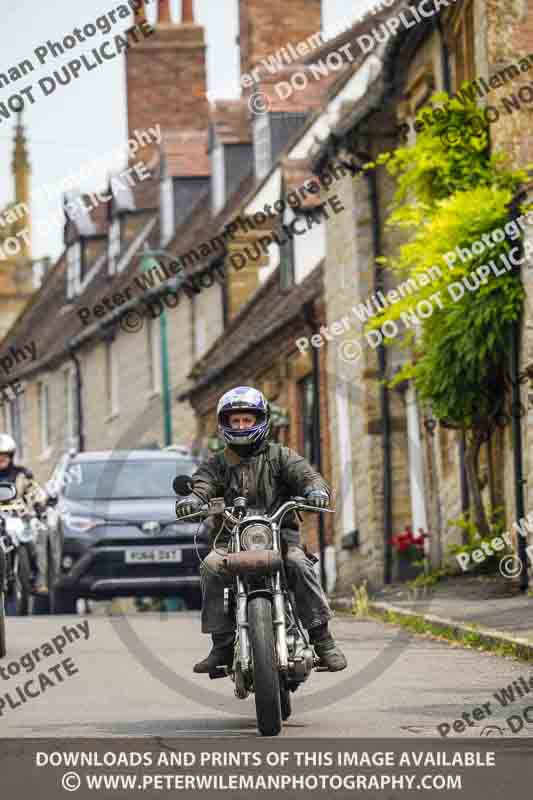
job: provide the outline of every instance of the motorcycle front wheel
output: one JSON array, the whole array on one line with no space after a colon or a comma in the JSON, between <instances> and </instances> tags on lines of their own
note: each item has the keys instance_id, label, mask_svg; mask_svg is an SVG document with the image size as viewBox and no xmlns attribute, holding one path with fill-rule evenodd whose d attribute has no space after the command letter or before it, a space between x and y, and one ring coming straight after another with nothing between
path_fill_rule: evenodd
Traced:
<instances>
[{"instance_id":1,"label":"motorcycle front wheel","mask_svg":"<svg viewBox=\"0 0 533 800\"><path fill-rule=\"evenodd\" d=\"M281 712L280 683L277 663L271 604L270 599L263 597L253 597L248 604L248 614L249 636L253 661L253 669L256 715L259 732L264 736L277 736L282 729Z\"/></svg>"},{"instance_id":2,"label":"motorcycle front wheel","mask_svg":"<svg viewBox=\"0 0 533 800\"><path fill-rule=\"evenodd\" d=\"M282 718L284 722L291 716L292 712L291 698L289 690L283 681L280 684L280 690L281 712Z\"/></svg>"},{"instance_id":3,"label":"motorcycle front wheel","mask_svg":"<svg viewBox=\"0 0 533 800\"><path fill-rule=\"evenodd\" d=\"M23 546L19 548L17 555L18 557L18 565L15 577L13 602L14 612L18 616L26 616L30 614L31 596L31 568L29 555L27 547Z\"/></svg>"}]
</instances>

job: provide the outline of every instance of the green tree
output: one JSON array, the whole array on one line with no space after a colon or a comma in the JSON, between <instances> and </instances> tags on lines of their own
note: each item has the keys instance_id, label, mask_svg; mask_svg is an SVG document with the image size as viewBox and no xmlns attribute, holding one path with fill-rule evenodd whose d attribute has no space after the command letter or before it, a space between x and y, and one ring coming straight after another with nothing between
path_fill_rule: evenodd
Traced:
<instances>
[{"instance_id":1,"label":"green tree","mask_svg":"<svg viewBox=\"0 0 533 800\"><path fill-rule=\"evenodd\" d=\"M478 468L479 451L504 403L503 373L513 323L520 317L524 293L519 277L509 271L499 277L476 271L493 259L496 263L511 247L506 239L489 250L464 261L443 258L458 247L470 249L473 243L497 228L504 228L509 220L508 205L521 184L527 180L527 172L508 168L504 155L490 153L488 123L474 102L457 100L439 92L431 98L433 104L443 103L447 108L433 114L432 120L417 137L416 143L382 155L369 168L383 164L397 180L397 189L387 225L408 230L413 236L400 248L397 258L379 260L404 280L411 277L419 285L429 273L432 277L414 296L407 296L370 321L368 329L379 329L387 319L398 324L408 356L405 365L392 383L412 379L420 397L431 404L434 416L445 425L463 431L466 443L466 469L475 522L481 535L489 535L489 526L482 500ZM433 313L425 320L416 315L416 306L424 298L433 305ZM460 288L450 289L451 284L464 287L464 294L458 299Z\"/></svg>"}]
</instances>

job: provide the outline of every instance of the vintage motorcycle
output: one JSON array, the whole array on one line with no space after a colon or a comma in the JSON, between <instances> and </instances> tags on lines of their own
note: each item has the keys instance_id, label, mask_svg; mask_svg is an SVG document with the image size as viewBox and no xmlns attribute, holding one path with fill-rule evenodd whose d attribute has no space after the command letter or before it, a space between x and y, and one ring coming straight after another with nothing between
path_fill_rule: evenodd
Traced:
<instances>
[{"instance_id":1,"label":"vintage motorcycle","mask_svg":"<svg viewBox=\"0 0 533 800\"><path fill-rule=\"evenodd\" d=\"M26 545L34 536L32 528L24 523L21 517L24 512L23 504L15 498L17 493L14 484L0 481L0 658L6 656L6 644L5 621L6 606L10 601L15 603L21 614L29 604L31 585L31 570L28 552Z\"/></svg>"},{"instance_id":2,"label":"vintage motorcycle","mask_svg":"<svg viewBox=\"0 0 533 800\"><path fill-rule=\"evenodd\" d=\"M194 514L181 517L179 521L196 518L202 520L219 514L225 521L213 544L216 551L217 540L223 530L230 531L230 541L227 552L220 551L224 567L232 577L232 586L225 590L225 610L235 613L237 634L232 668L220 667L209 674L212 679L230 676L235 684L235 696L240 699L246 699L250 692L254 692L258 730L264 736L277 736L282 728L282 720L287 720L291 714L291 693L307 680L312 670L327 671L320 666L298 617L292 595L288 587L281 551L280 530L284 516L291 511L334 512L330 509L321 509L307 504L304 498L296 497L286 502L272 515L257 514L255 509L248 509L246 498L237 496L233 506L226 506L223 498L214 498ZM185 496L191 494L192 486L189 476L178 476L173 483L175 494Z\"/></svg>"}]
</instances>

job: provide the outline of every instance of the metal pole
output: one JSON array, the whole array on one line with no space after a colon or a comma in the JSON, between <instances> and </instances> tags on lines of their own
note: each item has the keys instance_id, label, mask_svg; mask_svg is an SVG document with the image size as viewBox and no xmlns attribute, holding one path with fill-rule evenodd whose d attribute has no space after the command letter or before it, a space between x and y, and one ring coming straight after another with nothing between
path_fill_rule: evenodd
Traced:
<instances>
[{"instance_id":1,"label":"metal pole","mask_svg":"<svg viewBox=\"0 0 533 800\"><path fill-rule=\"evenodd\" d=\"M520 371L519 373L521 318L512 325L510 356L510 360L512 391L512 410L511 417L513 449L515 503L516 521L523 519L525 515L524 488L525 481L523 475L521 416L515 410L520 408ZM520 573L519 584L521 592L526 592L529 585L528 568L527 541L525 537L518 535L518 555L523 565ZM510 215L513 219L519 215L519 198L515 197L510 206ZM522 239L516 243L520 251L520 257L524 254ZM519 265L514 272L520 277L521 273Z\"/></svg>"},{"instance_id":2,"label":"metal pole","mask_svg":"<svg viewBox=\"0 0 533 800\"><path fill-rule=\"evenodd\" d=\"M389 585L392 581L392 468L390 403L389 390L386 383L387 373L387 356L384 344L380 344L377 349L380 385L379 389L380 405L382 424L383 482L384 545L384 583ZM373 246L373 261L382 256L381 227L377 178L374 170L366 173L369 189L372 220ZM382 267L375 264L375 294L384 289L383 271Z\"/></svg>"},{"instance_id":3,"label":"metal pole","mask_svg":"<svg viewBox=\"0 0 533 800\"><path fill-rule=\"evenodd\" d=\"M320 366L318 348L312 348L312 364L314 389L313 396L313 462L320 473L322 469L322 453L320 431ZM322 587L326 592L327 584L325 565L325 556L326 542L325 531L324 516L321 512L318 516L319 547L320 561L320 574ZM319 327L316 320L312 301L303 305L304 318L314 335L317 332Z\"/></svg>"}]
</instances>

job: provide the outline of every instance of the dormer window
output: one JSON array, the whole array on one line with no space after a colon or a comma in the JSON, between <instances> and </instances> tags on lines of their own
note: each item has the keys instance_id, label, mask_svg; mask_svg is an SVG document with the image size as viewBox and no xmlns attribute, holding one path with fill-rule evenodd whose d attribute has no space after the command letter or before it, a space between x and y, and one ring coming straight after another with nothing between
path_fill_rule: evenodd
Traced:
<instances>
[{"instance_id":1,"label":"dormer window","mask_svg":"<svg viewBox=\"0 0 533 800\"><path fill-rule=\"evenodd\" d=\"M269 114L263 114L255 116L254 125L254 146L255 166L256 180L259 181L270 171L272 164L272 149Z\"/></svg>"},{"instance_id":2,"label":"dormer window","mask_svg":"<svg viewBox=\"0 0 533 800\"><path fill-rule=\"evenodd\" d=\"M174 187L172 177L168 177L160 183L161 226L160 241L160 246L164 249L173 236L175 228L175 216Z\"/></svg>"},{"instance_id":3,"label":"dormer window","mask_svg":"<svg viewBox=\"0 0 533 800\"><path fill-rule=\"evenodd\" d=\"M116 218L110 227L108 242L108 275L114 275L117 270L117 262L120 256L121 248L121 226L120 219Z\"/></svg>"},{"instance_id":4,"label":"dormer window","mask_svg":"<svg viewBox=\"0 0 533 800\"><path fill-rule=\"evenodd\" d=\"M226 183L225 171L224 148L222 144L217 143L213 149L212 154L212 203L213 215L217 215L221 211L225 204L226 198L225 182Z\"/></svg>"},{"instance_id":5,"label":"dormer window","mask_svg":"<svg viewBox=\"0 0 533 800\"><path fill-rule=\"evenodd\" d=\"M75 297L79 290L81 278L81 259L82 251L80 242L76 241L68 247L67 252L67 299L69 300Z\"/></svg>"}]
</instances>

